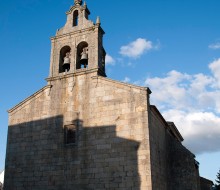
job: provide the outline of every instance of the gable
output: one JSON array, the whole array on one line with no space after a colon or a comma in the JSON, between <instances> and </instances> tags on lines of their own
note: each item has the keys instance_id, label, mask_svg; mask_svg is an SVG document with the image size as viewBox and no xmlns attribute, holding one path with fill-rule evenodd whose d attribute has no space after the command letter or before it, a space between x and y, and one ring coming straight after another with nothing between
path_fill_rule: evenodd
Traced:
<instances>
[{"instance_id":1,"label":"gable","mask_svg":"<svg viewBox=\"0 0 220 190\"><path fill-rule=\"evenodd\" d=\"M12 125L15 123L18 123L25 122L38 117L42 117L42 112L46 110L45 105L46 107L46 100L50 98L49 95L50 90L52 86L51 85L47 85L24 100L9 110L8 109L9 117L9 124Z\"/></svg>"}]
</instances>

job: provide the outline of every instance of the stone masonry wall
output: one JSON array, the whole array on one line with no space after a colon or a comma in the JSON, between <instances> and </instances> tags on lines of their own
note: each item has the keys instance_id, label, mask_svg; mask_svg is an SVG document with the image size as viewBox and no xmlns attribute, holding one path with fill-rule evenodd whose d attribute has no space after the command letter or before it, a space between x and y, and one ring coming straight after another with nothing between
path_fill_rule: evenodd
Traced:
<instances>
[{"instance_id":1,"label":"stone masonry wall","mask_svg":"<svg viewBox=\"0 0 220 190\"><path fill-rule=\"evenodd\" d=\"M148 94L147 89L137 87L121 83L100 77L93 77L93 74L84 74L82 75L64 77L56 80L50 81L52 88L47 87L10 111L8 139L6 160L5 183L5 190L19 190L23 189L34 190L41 189L60 190L64 189L91 190L115 189L124 190L140 190L151 189L151 176L148 126ZM80 123L78 134L78 142L76 146L64 146L64 133L63 126L71 123Z\"/></svg>"},{"instance_id":2,"label":"stone masonry wall","mask_svg":"<svg viewBox=\"0 0 220 190\"><path fill-rule=\"evenodd\" d=\"M200 190L199 172L195 162L195 156L179 142L174 140L169 134L168 138L169 154L169 180L168 178L169 185L171 190L177 190L175 189L182 190Z\"/></svg>"},{"instance_id":3,"label":"stone masonry wall","mask_svg":"<svg viewBox=\"0 0 220 190\"><path fill-rule=\"evenodd\" d=\"M149 128L150 134L150 149L151 153L152 185L153 189L158 190L200 190L199 178L199 174L198 170L195 165L194 155L181 144L167 129L167 127L164 122L159 115L152 111L150 115L150 130Z\"/></svg>"},{"instance_id":4,"label":"stone masonry wall","mask_svg":"<svg viewBox=\"0 0 220 190\"><path fill-rule=\"evenodd\" d=\"M153 190L170 190L169 186L167 185L168 165L167 161L168 157L168 152L166 131L164 125L164 124L160 119L155 113L151 112L150 117L150 125L149 123L150 129L149 128L150 134L150 142L151 162L152 184Z\"/></svg>"}]
</instances>

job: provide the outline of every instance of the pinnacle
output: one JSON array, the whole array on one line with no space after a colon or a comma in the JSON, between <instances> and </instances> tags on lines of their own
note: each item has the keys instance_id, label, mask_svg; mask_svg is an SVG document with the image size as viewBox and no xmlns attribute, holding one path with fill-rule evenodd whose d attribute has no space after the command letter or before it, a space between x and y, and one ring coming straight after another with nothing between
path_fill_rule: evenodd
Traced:
<instances>
[{"instance_id":1,"label":"pinnacle","mask_svg":"<svg viewBox=\"0 0 220 190\"><path fill-rule=\"evenodd\" d=\"M82 0L74 0L74 4L77 5L81 5L82 4Z\"/></svg>"}]
</instances>

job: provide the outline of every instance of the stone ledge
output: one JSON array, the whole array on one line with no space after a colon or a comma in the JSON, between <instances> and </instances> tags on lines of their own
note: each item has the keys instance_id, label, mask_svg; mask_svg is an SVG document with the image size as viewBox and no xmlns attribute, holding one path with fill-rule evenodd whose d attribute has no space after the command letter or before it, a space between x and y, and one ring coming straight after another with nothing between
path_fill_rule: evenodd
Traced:
<instances>
[{"instance_id":1,"label":"stone ledge","mask_svg":"<svg viewBox=\"0 0 220 190\"><path fill-rule=\"evenodd\" d=\"M79 69L74 72L64 74L59 76L53 77L49 77L45 79L47 82L53 81L56 80L60 80L65 79L71 77L82 75L93 73L95 72L98 73L99 69L97 68L94 68L90 69Z\"/></svg>"},{"instance_id":2,"label":"stone ledge","mask_svg":"<svg viewBox=\"0 0 220 190\"><path fill-rule=\"evenodd\" d=\"M103 34L105 34L104 30L97 24L95 24L91 27L90 27L78 30L63 34L60 34L52 37L49 39L53 40L57 39L62 38L65 36L69 36L77 34L80 35L84 35L85 32L93 31L98 28L99 29L100 29ZM59 29L61 30L64 28Z\"/></svg>"},{"instance_id":3,"label":"stone ledge","mask_svg":"<svg viewBox=\"0 0 220 190\"><path fill-rule=\"evenodd\" d=\"M100 76L93 76L92 79L99 79L104 80L108 82L114 83L124 86L131 88L135 88L140 90L147 91L148 94L151 94L152 93L150 89L147 87L143 87L139 86L126 83L114 80Z\"/></svg>"}]
</instances>

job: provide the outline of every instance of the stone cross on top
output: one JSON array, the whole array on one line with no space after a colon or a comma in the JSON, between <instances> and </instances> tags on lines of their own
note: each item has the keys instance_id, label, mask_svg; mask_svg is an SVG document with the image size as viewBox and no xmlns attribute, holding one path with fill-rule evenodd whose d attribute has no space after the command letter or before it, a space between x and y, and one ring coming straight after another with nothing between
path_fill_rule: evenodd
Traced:
<instances>
[{"instance_id":1,"label":"stone cross on top","mask_svg":"<svg viewBox=\"0 0 220 190\"><path fill-rule=\"evenodd\" d=\"M82 0L74 0L75 5L81 5L82 4Z\"/></svg>"}]
</instances>

